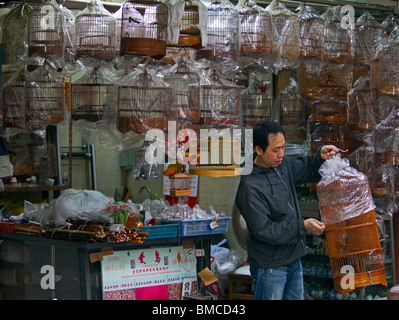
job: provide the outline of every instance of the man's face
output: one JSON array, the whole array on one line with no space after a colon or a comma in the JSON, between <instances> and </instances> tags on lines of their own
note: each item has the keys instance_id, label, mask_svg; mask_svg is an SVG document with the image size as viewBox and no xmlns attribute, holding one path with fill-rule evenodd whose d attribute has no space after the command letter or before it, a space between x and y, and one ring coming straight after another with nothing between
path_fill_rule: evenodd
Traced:
<instances>
[{"instance_id":1,"label":"man's face","mask_svg":"<svg viewBox=\"0 0 399 320\"><path fill-rule=\"evenodd\" d=\"M284 156L285 147L286 143L283 133L278 133L274 135L270 133L268 137L269 141L269 144L266 150L263 152L259 146L254 147L257 154L255 161L256 164L264 167L271 168L279 166Z\"/></svg>"}]
</instances>

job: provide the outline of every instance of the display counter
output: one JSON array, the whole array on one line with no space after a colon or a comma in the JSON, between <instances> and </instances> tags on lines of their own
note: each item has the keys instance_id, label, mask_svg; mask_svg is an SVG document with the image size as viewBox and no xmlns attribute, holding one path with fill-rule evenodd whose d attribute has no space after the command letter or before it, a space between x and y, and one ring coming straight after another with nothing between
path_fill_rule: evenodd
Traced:
<instances>
[{"instance_id":1,"label":"display counter","mask_svg":"<svg viewBox=\"0 0 399 320\"><path fill-rule=\"evenodd\" d=\"M0 299L6 300L11 299L24 299L95 300L100 300L104 298L103 292L101 259L117 251L154 248L170 248L176 246L195 248L197 272L210 267L210 247L212 238L218 235L210 235L153 239L146 239L142 244L127 242L115 243L106 241L93 243L52 239L27 235L23 235L8 233L0 233Z\"/></svg>"}]
</instances>

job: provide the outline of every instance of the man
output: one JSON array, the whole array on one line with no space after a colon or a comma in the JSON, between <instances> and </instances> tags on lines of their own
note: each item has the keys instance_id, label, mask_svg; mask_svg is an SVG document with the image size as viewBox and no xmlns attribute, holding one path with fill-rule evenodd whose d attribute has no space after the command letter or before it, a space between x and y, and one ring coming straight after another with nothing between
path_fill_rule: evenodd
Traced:
<instances>
[{"instance_id":1,"label":"man","mask_svg":"<svg viewBox=\"0 0 399 320\"><path fill-rule=\"evenodd\" d=\"M317 181L321 178L318 171L322 163L340 151L334 145L327 145L320 148L315 155L302 157L283 157L286 143L283 130L276 122L265 121L257 124L253 130L254 162L252 173L241 177L235 200L237 207L246 221L248 232L247 248L251 274L255 282L254 300L303 300L303 279L301 259L305 254L305 231L318 235L324 233L325 224L313 218L304 220L301 215L295 188L296 184L308 183Z\"/></svg>"}]
</instances>

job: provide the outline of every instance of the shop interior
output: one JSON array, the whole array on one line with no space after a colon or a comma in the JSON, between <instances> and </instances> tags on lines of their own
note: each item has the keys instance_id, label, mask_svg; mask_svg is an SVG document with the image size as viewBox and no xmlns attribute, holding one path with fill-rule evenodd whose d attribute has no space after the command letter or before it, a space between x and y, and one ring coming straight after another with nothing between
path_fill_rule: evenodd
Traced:
<instances>
[{"instance_id":1,"label":"shop interior","mask_svg":"<svg viewBox=\"0 0 399 320\"><path fill-rule=\"evenodd\" d=\"M286 157L313 155L322 144L336 144L345 167L337 168L338 172L350 172L364 180L352 183L337 173L338 185L320 184L297 185L302 216L328 220L332 229L321 236L307 235L307 255L302 258L305 300L374 300L399 299L399 220L397 216L399 188L399 78L398 73L399 28L397 1L207 1L193 0L167 1L34 0L0 2L1 48L1 142L3 162L0 171L3 184L0 200L2 220L0 224L0 299L135 300L252 300L253 286L247 261L247 226L233 202L242 170L252 149L249 133L256 122L272 119L281 125L286 135ZM353 214L363 208L357 201L349 216L342 217L355 197L367 201L369 209ZM43 265L56 272L43 289ZM349 276L353 275L354 286L344 285ZM150 269L143 269L146 260Z\"/></svg>"}]
</instances>

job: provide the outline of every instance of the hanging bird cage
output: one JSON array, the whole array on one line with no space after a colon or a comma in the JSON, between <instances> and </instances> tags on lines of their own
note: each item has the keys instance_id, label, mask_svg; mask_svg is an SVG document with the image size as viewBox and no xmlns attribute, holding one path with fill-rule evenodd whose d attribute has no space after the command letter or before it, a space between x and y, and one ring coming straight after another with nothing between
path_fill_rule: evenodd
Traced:
<instances>
[{"instance_id":1,"label":"hanging bird cage","mask_svg":"<svg viewBox=\"0 0 399 320\"><path fill-rule=\"evenodd\" d=\"M345 63L349 61L351 54L351 43L350 30L342 28L341 23L341 18L337 12L341 7L336 7L334 8L328 7L326 11L322 14L322 18L324 21L324 38L323 59L337 62L341 63Z\"/></svg>"},{"instance_id":2,"label":"hanging bird cage","mask_svg":"<svg viewBox=\"0 0 399 320\"><path fill-rule=\"evenodd\" d=\"M96 67L92 72L88 73L71 85L71 114L72 120L85 120L90 122L94 122L102 120L107 100L110 95L114 85L111 81L107 79L101 71Z\"/></svg>"},{"instance_id":3,"label":"hanging bird cage","mask_svg":"<svg viewBox=\"0 0 399 320\"><path fill-rule=\"evenodd\" d=\"M391 33L386 42L381 43L377 46L375 59L372 61L370 71L370 79L374 97L377 97L383 95L399 95L399 74L397 71L397 66L399 54L399 27L396 27Z\"/></svg>"},{"instance_id":4,"label":"hanging bird cage","mask_svg":"<svg viewBox=\"0 0 399 320\"><path fill-rule=\"evenodd\" d=\"M300 45L299 22L298 16L292 12L282 3L278 0L274 0L264 9L270 14L273 27L273 53L278 57L282 57L291 60L297 59L300 55Z\"/></svg>"},{"instance_id":5,"label":"hanging bird cage","mask_svg":"<svg viewBox=\"0 0 399 320\"><path fill-rule=\"evenodd\" d=\"M207 74L201 81L201 115L199 124L205 124L218 125L224 127L238 126L240 124L241 108L241 91L239 86L220 77L216 70L208 70Z\"/></svg>"},{"instance_id":6,"label":"hanging bird cage","mask_svg":"<svg viewBox=\"0 0 399 320\"><path fill-rule=\"evenodd\" d=\"M76 58L87 57L92 57L98 59L111 60L114 58L116 49L116 30L116 19L109 11L105 9L100 0L91 0L85 9L78 13L75 20L75 42Z\"/></svg>"},{"instance_id":7,"label":"hanging bird cage","mask_svg":"<svg viewBox=\"0 0 399 320\"><path fill-rule=\"evenodd\" d=\"M384 256L380 242L373 201L367 177L353 168L349 168L345 161L346 167L339 165L340 170L336 170L336 163L329 168L322 167L322 179L317 185L317 191L322 218L326 225L325 232L333 280L335 285L335 290L341 294L345 294L359 288L375 284L387 285L384 263ZM341 286L349 272L353 277L353 286ZM348 160L338 158L332 161L341 161ZM332 171L326 174L327 170Z\"/></svg>"},{"instance_id":8,"label":"hanging bird cage","mask_svg":"<svg viewBox=\"0 0 399 320\"><path fill-rule=\"evenodd\" d=\"M230 135L230 138L218 137L214 137L200 140L198 148L199 152L199 157L197 157L197 163L190 163L189 168L190 174L197 175L215 177L235 176L239 175L239 169L240 165L237 163L241 156L241 140L232 140Z\"/></svg>"},{"instance_id":9,"label":"hanging bird cage","mask_svg":"<svg viewBox=\"0 0 399 320\"><path fill-rule=\"evenodd\" d=\"M272 44L273 40L272 35L273 32L270 14L251 0L245 0L241 6L240 2L237 6L239 11L240 23L240 52L242 56L257 56L259 55L266 56L270 54L272 50Z\"/></svg>"},{"instance_id":10,"label":"hanging bird cage","mask_svg":"<svg viewBox=\"0 0 399 320\"><path fill-rule=\"evenodd\" d=\"M375 127L374 132L375 163L376 167L384 164L393 165L399 165L399 110L394 109L385 120L381 122Z\"/></svg>"},{"instance_id":11,"label":"hanging bird cage","mask_svg":"<svg viewBox=\"0 0 399 320\"><path fill-rule=\"evenodd\" d=\"M347 158L349 154L349 142L344 140L339 140L338 128L333 128L333 125L327 124L327 126L322 125L324 130L318 130L323 132L320 138L316 137L314 133L310 145L310 153L315 154L320 146L327 145L333 145L337 147L340 151L341 157Z\"/></svg>"},{"instance_id":12,"label":"hanging bird cage","mask_svg":"<svg viewBox=\"0 0 399 320\"><path fill-rule=\"evenodd\" d=\"M307 123L308 113L305 99L301 96L297 82L291 78L290 84L282 91L281 91L276 100L272 116L281 126L285 132L287 143L297 144L305 142L307 137Z\"/></svg>"},{"instance_id":13,"label":"hanging bird cage","mask_svg":"<svg viewBox=\"0 0 399 320\"><path fill-rule=\"evenodd\" d=\"M266 120L271 120L272 113L273 99L272 95L270 91L272 87L271 88L272 79L270 75L266 74L255 73L250 75L249 80L250 83L247 88L242 91L241 101L242 103L242 111L243 125L252 127L255 126L258 122Z\"/></svg>"},{"instance_id":14,"label":"hanging bird cage","mask_svg":"<svg viewBox=\"0 0 399 320\"><path fill-rule=\"evenodd\" d=\"M373 129L377 123L377 117L379 112L377 103L373 97L372 92L370 88L370 84L369 77L361 77L354 83L354 87L348 92L348 106L347 119L349 126L350 130L357 130L361 131Z\"/></svg>"},{"instance_id":15,"label":"hanging bird cage","mask_svg":"<svg viewBox=\"0 0 399 320\"><path fill-rule=\"evenodd\" d=\"M345 123L347 118L347 109L346 105L347 97L347 91L345 87L338 84L334 77L330 72L323 79L320 86L313 87L309 92L309 94L312 99L312 123L320 122L328 122L339 125Z\"/></svg>"},{"instance_id":16,"label":"hanging bird cage","mask_svg":"<svg viewBox=\"0 0 399 320\"><path fill-rule=\"evenodd\" d=\"M64 94L64 86L61 78L57 73L53 72L49 66L46 63L44 66L37 69L30 75L26 82L26 115L28 124L32 127L54 125L61 123L65 120L66 112Z\"/></svg>"},{"instance_id":17,"label":"hanging bird cage","mask_svg":"<svg viewBox=\"0 0 399 320\"><path fill-rule=\"evenodd\" d=\"M170 185L170 195L174 197L183 196L191 196L191 181L190 183L191 175L188 173L186 173L182 171L181 172L177 172L169 177Z\"/></svg>"},{"instance_id":18,"label":"hanging bird cage","mask_svg":"<svg viewBox=\"0 0 399 320\"><path fill-rule=\"evenodd\" d=\"M163 3L153 0L138 0L136 1L126 1L122 6L122 23L121 34L120 55L141 55L148 56L159 59L165 56L166 52L168 15L168 7Z\"/></svg>"},{"instance_id":19,"label":"hanging bird cage","mask_svg":"<svg viewBox=\"0 0 399 320\"><path fill-rule=\"evenodd\" d=\"M171 115L172 119L176 119L180 121L188 120L194 122L198 122L200 118L200 77L198 73L191 71L183 57L179 62L168 71L164 77L165 82L169 84L173 91L174 102Z\"/></svg>"},{"instance_id":20,"label":"hanging bird cage","mask_svg":"<svg viewBox=\"0 0 399 320\"><path fill-rule=\"evenodd\" d=\"M364 14L360 16L356 22L355 27L353 31L354 43L354 62L361 64L370 65L372 59L374 58L376 45L380 42L383 36L384 32L383 28L375 19L369 12L365 12Z\"/></svg>"},{"instance_id":21,"label":"hanging bird cage","mask_svg":"<svg viewBox=\"0 0 399 320\"><path fill-rule=\"evenodd\" d=\"M167 130L167 120L170 119L171 108L173 99L173 90L168 84L154 76L151 75L147 69L143 71L133 72L120 81L118 85L118 127L120 132L124 133L132 131L138 134L143 134L147 131L154 128L163 130Z\"/></svg>"},{"instance_id":22,"label":"hanging bird cage","mask_svg":"<svg viewBox=\"0 0 399 320\"><path fill-rule=\"evenodd\" d=\"M73 61L73 59L75 55L74 45L75 41L75 17L72 11L60 5L60 9L62 12L64 16L65 26L65 58L70 61Z\"/></svg>"},{"instance_id":23,"label":"hanging bird cage","mask_svg":"<svg viewBox=\"0 0 399 320\"><path fill-rule=\"evenodd\" d=\"M5 128L12 127L21 128L25 128L26 124L26 100L25 95L26 77L23 71L21 71L15 76L7 82L4 86L2 90L2 103L3 125Z\"/></svg>"},{"instance_id":24,"label":"hanging bird cage","mask_svg":"<svg viewBox=\"0 0 399 320\"><path fill-rule=\"evenodd\" d=\"M43 0L42 3L29 13L26 30L26 39L29 57L36 56L47 58L45 57L52 55L62 58L64 57L65 45L65 31L66 33L64 15L60 8L55 0Z\"/></svg>"},{"instance_id":25,"label":"hanging bird cage","mask_svg":"<svg viewBox=\"0 0 399 320\"><path fill-rule=\"evenodd\" d=\"M324 58L323 57L324 21L321 17L312 7L305 5L301 2L299 9L298 16L299 20L300 36L300 52L302 57L314 57L320 59Z\"/></svg>"},{"instance_id":26,"label":"hanging bird cage","mask_svg":"<svg viewBox=\"0 0 399 320\"><path fill-rule=\"evenodd\" d=\"M168 36L168 46L173 46L197 49L203 47L206 43L207 8L203 3L197 0L182 0L178 1L169 1L165 3L170 7L169 13Z\"/></svg>"},{"instance_id":27,"label":"hanging bird cage","mask_svg":"<svg viewBox=\"0 0 399 320\"><path fill-rule=\"evenodd\" d=\"M196 56L197 60L204 58L211 60L235 59L238 55L239 49L239 14L237 9L227 0L213 0L207 7L207 46L196 51Z\"/></svg>"}]
</instances>

